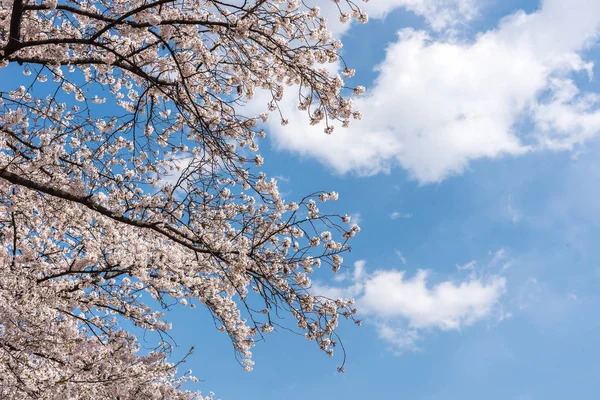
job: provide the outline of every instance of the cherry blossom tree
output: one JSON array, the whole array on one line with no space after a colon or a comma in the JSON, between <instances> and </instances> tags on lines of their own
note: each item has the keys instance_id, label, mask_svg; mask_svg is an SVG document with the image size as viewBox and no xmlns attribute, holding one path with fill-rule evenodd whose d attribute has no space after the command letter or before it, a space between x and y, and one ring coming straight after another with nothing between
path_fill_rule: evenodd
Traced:
<instances>
[{"instance_id":1,"label":"cherry blossom tree","mask_svg":"<svg viewBox=\"0 0 600 400\"><path fill-rule=\"evenodd\" d=\"M218 328L229 336L242 366L251 370L251 347L267 333L284 324L280 316L288 315L294 328L330 355L339 339L335 332L340 316L356 321L352 301L311 295L309 274L322 265L338 271L349 241L360 229L345 216L319 212L319 203L338 198L335 192L317 192L291 203L281 198L276 182L260 171L263 159L258 153L258 140L266 135L261 126L268 114L245 116L243 104L261 90L271 95L265 110L276 111L285 90L297 92L299 108L309 114L313 124L321 123L330 134L335 120L343 125L360 116L350 98L364 89L349 87L325 65L333 63L345 78L354 74L337 54L342 44L331 36L319 9L294 0L0 0L0 283L0 399L210 399L183 389L183 384L196 378L180 371L169 357L172 344L164 312L173 306L208 308ZM366 15L351 1L334 0L341 22L366 22ZM156 333L155 347L142 350L135 330Z\"/></svg>"}]
</instances>

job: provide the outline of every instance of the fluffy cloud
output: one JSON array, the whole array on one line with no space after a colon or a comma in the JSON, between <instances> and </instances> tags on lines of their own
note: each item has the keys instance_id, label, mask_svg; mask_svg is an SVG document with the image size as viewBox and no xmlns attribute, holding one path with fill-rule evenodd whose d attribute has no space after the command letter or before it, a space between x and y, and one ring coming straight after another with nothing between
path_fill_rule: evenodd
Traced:
<instances>
[{"instance_id":1,"label":"fluffy cloud","mask_svg":"<svg viewBox=\"0 0 600 400\"><path fill-rule=\"evenodd\" d=\"M420 270L412 277L406 277L404 271L379 271L369 278L364 285L364 292L359 301L361 308L363 312L385 318L403 318L408 320L410 328L422 329L427 328L438 328L442 330L458 329L462 326L467 326L489 315L504 290L506 279L496 276L486 281L473 278L458 283L447 281L428 287L427 280L429 275L428 271Z\"/></svg>"},{"instance_id":2,"label":"fluffy cloud","mask_svg":"<svg viewBox=\"0 0 600 400\"><path fill-rule=\"evenodd\" d=\"M506 283L505 278L497 275L478 277L474 274L461 281L443 281L432 285L428 283L429 271L420 270L410 278L404 271L392 270L379 270L366 275L364 261L360 261L355 264L354 274L351 278L352 284L345 287L314 286L313 290L317 293L332 298L355 298L361 314L376 322L380 336L389 342L399 351L415 349L417 341L424 331L435 329L444 331L460 329L493 315L500 305L500 299L504 292Z\"/></svg>"},{"instance_id":3,"label":"fluffy cloud","mask_svg":"<svg viewBox=\"0 0 600 400\"><path fill-rule=\"evenodd\" d=\"M379 75L366 96L356 101L365 118L348 129L337 129L332 136L323 135L322 127L308 127L307 117L296 110L292 97L283 100L282 108L291 125L283 128L274 120L269 127L275 144L281 149L316 158L338 173L352 172L363 175L386 172L396 165L400 165L409 171L414 178L422 182L434 182L464 171L472 160L485 157L493 158L505 155L518 155L541 149L570 149L596 134L600 129L599 94L582 92L575 82L577 75L591 78L593 64L584 60L582 53L596 42L600 24L600 2L584 0L546 0L538 11L531 14L519 12L503 19L496 29L478 35L474 40L434 39L426 32L406 29L399 32L398 41L388 47L385 60L377 68ZM386 7L405 6L426 14L433 26L448 26L434 23L437 18L444 21L443 10L454 19L461 8L471 10L471 2L453 1L454 7L436 8L445 2L411 1L385 1ZM463 16L472 15L464 10Z\"/></svg>"}]
</instances>

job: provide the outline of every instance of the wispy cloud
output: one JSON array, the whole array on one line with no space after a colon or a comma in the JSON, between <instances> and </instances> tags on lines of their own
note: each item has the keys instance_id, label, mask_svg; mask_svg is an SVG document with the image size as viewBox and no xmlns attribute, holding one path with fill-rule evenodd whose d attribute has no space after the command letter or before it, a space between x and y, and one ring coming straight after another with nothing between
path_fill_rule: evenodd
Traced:
<instances>
[{"instance_id":1,"label":"wispy cloud","mask_svg":"<svg viewBox=\"0 0 600 400\"><path fill-rule=\"evenodd\" d=\"M467 263L462 265L456 265L457 270L460 271L464 271L469 270L467 271L472 271L474 270L476 265L476 261L474 260L472 260Z\"/></svg>"},{"instance_id":2,"label":"wispy cloud","mask_svg":"<svg viewBox=\"0 0 600 400\"><path fill-rule=\"evenodd\" d=\"M290 178L286 176L280 175L275 175L273 178L277 180L279 182L284 183L288 183L290 182Z\"/></svg>"},{"instance_id":3,"label":"wispy cloud","mask_svg":"<svg viewBox=\"0 0 600 400\"><path fill-rule=\"evenodd\" d=\"M361 213L357 212L355 213L350 214L350 222L354 224L360 225L360 224L362 221Z\"/></svg>"},{"instance_id":4,"label":"wispy cloud","mask_svg":"<svg viewBox=\"0 0 600 400\"><path fill-rule=\"evenodd\" d=\"M514 224L515 224L521 221L522 217L522 212L516 208L513 204L512 198L510 196L507 202L506 209L506 210L509 217Z\"/></svg>"},{"instance_id":5,"label":"wispy cloud","mask_svg":"<svg viewBox=\"0 0 600 400\"><path fill-rule=\"evenodd\" d=\"M395 253L404 265L408 262L407 261L403 254L403 253L398 250L395 250Z\"/></svg>"},{"instance_id":6,"label":"wispy cloud","mask_svg":"<svg viewBox=\"0 0 600 400\"><path fill-rule=\"evenodd\" d=\"M401 219L409 219L412 217L412 213L405 213L397 211L395 211L390 214L390 219L394 220Z\"/></svg>"}]
</instances>

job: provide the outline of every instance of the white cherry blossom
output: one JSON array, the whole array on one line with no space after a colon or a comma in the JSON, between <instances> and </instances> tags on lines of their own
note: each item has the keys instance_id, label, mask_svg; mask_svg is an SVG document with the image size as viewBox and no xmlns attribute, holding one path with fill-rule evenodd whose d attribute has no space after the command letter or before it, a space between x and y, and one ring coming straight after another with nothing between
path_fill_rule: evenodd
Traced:
<instances>
[{"instance_id":1,"label":"white cherry blossom","mask_svg":"<svg viewBox=\"0 0 600 400\"><path fill-rule=\"evenodd\" d=\"M318 209L315 199L337 200L337 192L317 192L289 204L280 195L277 183L258 170L265 160L257 153L267 115L243 116L238 106L252 97L257 89L269 90L273 97L264 109L276 110L285 90L297 90L301 105L316 123L324 121L329 134L332 119L347 123L360 115L348 97L365 89L347 87L341 76L331 76L323 64L340 61L341 42L334 40L318 7L294 0L213 1L193 0L1 0L0 9L0 177L0 399L213 399L181 388L184 382L197 380L189 373L177 374L177 364L169 360L169 324L165 312L172 307L207 307L221 331L229 336L242 366L252 369L251 350L258 338L280 327L279 313L287 311L295 320L293 324L330 356L338 340L335 330L340 317L354 319L353 302L310 296L310 273L324 263L338 271L348 241L360 228L346 226L350 219ZM143 353L134 333L122 329L124 320L156 336L155 349ZM341 20L366 22L366 15L353 3L336 0ZM355 72L343 64L343 76L350 77Z\"/></svg>"}]
</instances>

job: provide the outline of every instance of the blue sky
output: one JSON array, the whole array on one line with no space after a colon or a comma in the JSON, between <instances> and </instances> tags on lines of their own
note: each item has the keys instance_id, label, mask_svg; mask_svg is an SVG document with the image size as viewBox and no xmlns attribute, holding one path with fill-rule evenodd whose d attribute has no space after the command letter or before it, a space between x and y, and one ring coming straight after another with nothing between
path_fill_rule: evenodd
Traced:
<instances>
[{"instance_id":1,"label":"blue sky","mask_svg":"<svg viewBox=\"0 0 600 400\"><path fill-rule=\"evenodd\" d=\"M312 344L283 330L270 335L254 349L255 369L248 374L236 363L228 338L215 330L207 314L176 309L170 316L179 348L174 357L196 347L187 364L199 378L202 392L215 391L221 399L406 399L410 400L493 399L596 399L600 390L600 353L598 344L600 293L600 158L600 122L598 73L600 21L600 3L587 0L508 1L490 0L373 0L365 6L372 16L369 25L333 28L344 41L344 58L358 72L353 82L369 88L360 103L365 119L347 130L338 129L329 137L308 127L288 102L288 126L268 125L269 140L261 145L267 173L279 177L280 188L289 201L316 190L337 190L341 196L334 209L356 216L362 229L345 259L351 268L338 279L324 273L316 276L317 290L356 296L366 324L359 328L349 323L340 327L348 358L344 375L335 371L340 359L329 359Z\"/></svg>"}]
</instances>

